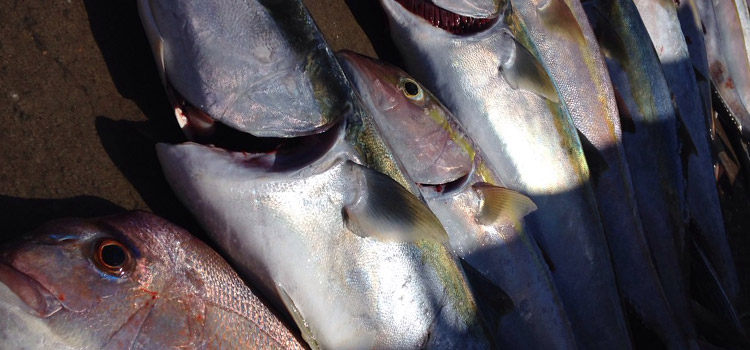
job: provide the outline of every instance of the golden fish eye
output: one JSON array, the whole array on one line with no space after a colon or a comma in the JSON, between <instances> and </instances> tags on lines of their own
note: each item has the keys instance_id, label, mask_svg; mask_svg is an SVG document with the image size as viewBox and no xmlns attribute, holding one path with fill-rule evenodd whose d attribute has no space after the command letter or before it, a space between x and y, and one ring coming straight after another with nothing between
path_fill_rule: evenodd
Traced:
<instances>
[{"instance_id":1,"label":"golden fish eye","mask_svg":"<svg viewBox=\"0 0 750 350\"><path fill-rule=\"evenodd\" d=\"M111 239L103 239L97 246L94 255L93 260L98 269L107 274L118 277L124 276L130 269L132 265L132 257L128 248L118 241Z\"/></svg>"},{"instance_id":2,"label":"golden fish eye","mask_svg":"<svg viewBox=\"0 0 750 350\"><path fill-rule=\"evenodd\" d=\"M400 85L401 89L406 97L413 100L421 100L423 97L423 93L422 89L418 83L412 79L405 78L401 80Z\"/></svg>"}]
</instances>

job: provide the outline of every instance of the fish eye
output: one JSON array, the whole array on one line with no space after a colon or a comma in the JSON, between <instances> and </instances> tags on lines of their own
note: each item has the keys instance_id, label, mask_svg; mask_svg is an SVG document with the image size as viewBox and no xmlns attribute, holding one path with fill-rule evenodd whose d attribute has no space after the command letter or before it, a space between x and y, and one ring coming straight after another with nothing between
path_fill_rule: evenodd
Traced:
<instances>
[{"instance_id":1,"label":"fish eye","mask_svg":"<svg viewBox=\"0 0 750 350\"><path fill-rule=\"evenodd\" d=\"M98 269L107 274L118 277L124 276L129 270L132 265L132 257L128 248L118 241L111 239L104 239L98 244L94 253L94 262Z\"/></svg>"},{"instance_id":2,"label":"fish eye","mask_svg":"<svg viewBox=\"0 0 750 350\"><path fill-rule=\"evenodd\" d=\"M417 82L412 79L404 78L400 83L401 89L406 97L413 100L421 100L423 97L423 93L421 88Z\"/></svg>"}]
</instances>

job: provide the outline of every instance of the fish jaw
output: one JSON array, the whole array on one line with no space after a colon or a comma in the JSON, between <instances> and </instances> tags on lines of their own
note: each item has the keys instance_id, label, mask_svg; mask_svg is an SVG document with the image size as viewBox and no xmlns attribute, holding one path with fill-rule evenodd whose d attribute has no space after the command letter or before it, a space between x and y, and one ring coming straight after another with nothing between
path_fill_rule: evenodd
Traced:
<instances>
[{"instance_id":1,"label":"fish jaw","mask_svg":"<svg viewBox=\"0 0 750 350\"><path fill-rule=\"evenodd\" d=\"M352 52L342 51L337 54L344 70L360 95L372 118L386 137L389 144L411 178L417 183L435 185L449 183L467 175L473 167L473 151L463 135L456 135L457 127L451 127L452 118L447 118L448 111L422 86L403 72L364 56ZM413 94L406 90L407 85L410 89L416 89Z\"/></svg>"},{"instance_id":2,"label":"fish jaw","mask_svg":"<svg viewBox=\"0 0 750 350\"><path fill-rule=\"evenodd\" d=\"M239 2L224 1L210 4L186 1L159 2L140 0L138 4L142 22L151 45L159 73L174 107L178 122L189 137L209 133L212 125L216 121L243 132L262 137L291 137L313 134L326 129L340 120L351 111L350 92L342 72L306 10L300 1L292 0L285 3L264 5L258 2ZM285 18L277 22L276 17Z\"/></svg>"}]
</instances>

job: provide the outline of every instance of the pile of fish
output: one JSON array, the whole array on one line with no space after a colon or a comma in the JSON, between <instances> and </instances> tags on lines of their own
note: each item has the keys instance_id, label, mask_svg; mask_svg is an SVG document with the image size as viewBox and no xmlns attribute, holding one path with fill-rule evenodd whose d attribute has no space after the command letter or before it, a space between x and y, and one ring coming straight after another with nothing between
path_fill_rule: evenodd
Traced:
<instances>
[{"instance_id":1,"label":"pile of fish","mask_svg":"<svg viewBox=\"0 0 750 350\"><path fill-rule=\"evenodd\" d=\"M300 0L138 1L140 16L177 121L190 142L155 146L164 174L174 191L236 271L200 241L154 215L139 212L99 219L58 221L41 227L23 241L4 248L0 264L0 333L4 349L322 348L327 349L679 349L750 348L746 332L750 305L741 284L728 237L718 182L735 183L749 175L750 75L750 11L745 0L460 0L379 0L390 27L379 35L391 35L407 70L347 50L333 54Z\"/></svg>"}]
</instances>

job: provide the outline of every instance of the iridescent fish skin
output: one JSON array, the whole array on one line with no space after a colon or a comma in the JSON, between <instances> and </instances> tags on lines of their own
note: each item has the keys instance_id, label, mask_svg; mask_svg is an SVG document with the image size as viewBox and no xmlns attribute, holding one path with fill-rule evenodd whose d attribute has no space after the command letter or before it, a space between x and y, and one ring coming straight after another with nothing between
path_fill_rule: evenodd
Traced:
<instances>
[{"instance_id":1,"label":"iridescent fish skin","mask_svg":"<svg viewBox=\"0 0 750 350\"><path fill-rule=\"evenodd\" d=\"M201 128L208 128L215 120L240 131L263 137L291 137L319 132L329 127L351 112L348 85L331 52L302 3L298 0L276 1L248 1L226 0L207 2L183 0L161 1L139 0L138 4L142 22L150 42L160 75L172 99L178 121L188 134L199 133Z\"/></svg>"},{"instance_id":2,"label":"iridescent fish skin","mask_svg":"<svg viewBox=\"0 0 750 350\"><path fill-rule=\"evenodd\" d=\"M473 297L455 258L444 244L447 237L439 221L419 199L387 176L355 163L361 161L349 142L343 126L338 126L319 136L329 140L303 147L313 154L301 156L298 151L263 154L235 153L191 143L180 145L157 145L157 152L167 179L177 195L240 271L277 304L286 308L301 329L304 337L313 348L338 349L401 349L436 348L489 349L493 344L487 337Z\"/></svg>"},{"instance_id":3,"label":"iridescent fish skin","mask_svg":"<svg viewBox=\"0 0 750 350\"><path fill-rule=\"evenodd\" d=\"M455 253L510 298L509 311L490 301L484 308L493 308L489 321L496 324L496 338L500 348L531 349L577 349L574 336L548 268L534 239L524 231L523 217L537 207L528 198L516 192L503 188L496 175L487 167L479 150L465 134L449 111L428 91L402 70L382 62L344 50L336 54L345 72L359 93L374 120L384 132L397 157L402 160L410 177L420 185L421 192L430 208L442 222L450 238L451 246ZM478 303L482 304L482 295L499 292L489 287L480 286L476 282L474 289L486 288L478 293ZM432 168L430 173L424 172L426 167Z\"/></svg>"},{"instance_id":4,"label":"iridescent fish skin","mask_svg":"<svg viewBox=\"0 0 750 350\"><path fill-rule=\"evenodd\" d=\"M632 0L594 1L583 1L586 13L601 46L618 102L618 108L623 125L623 145L628 161L645 235L628 242L612 254L624 262L615 266L621 292L635 314L645 326L655 331L669 348L678 349L697 348L696 335L691 316L686 267L682 264L682 245L685 241L686 211L678 125L670 91L658 57L650 41L649 35ZM700 105L695 106L700 113ZM627 270L617 268L627 266Z\"/></svg>"},{"instance_id":5,"label":"iridescent fish skin","mask_svg":"<svg viewBox=\"0 0 750 350\"><path fill-rule=\"evenodd\" d=\"M595 198L588 184L589 172L576 131L566 110L557 103L559 97L544 69L532 53L522 45L501 19L476 32L456 35L439 28L392 0L380 0L389 19L392 36L404 59L408 72L439 97L487 156L484 160L506 187L529 196L539 209L527 217L526 221L540 246L548 255L551 261L553 277L579 345L585 348L630 348L630 342L613 274L608 248L603 232Z\"/></svg>"},{"instance_id":6,"label":"iridescent fish skin","mask_svg":"<svg viewBox=\"0 0 750 350\"><path fill-rule=\"evenodd\" d=\"M4 247L0 269L0 336L5 350L29 349L300 349L305 348L277 317L261 302L217 253L182 229L150 213L132 212L96 219L69 219L50 222L26 236L25 240Z\"/></svg>"}]
</instances>

